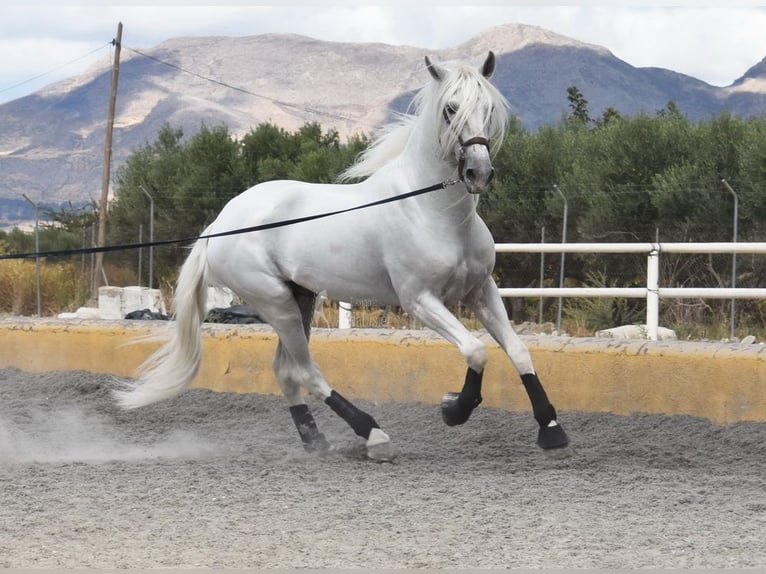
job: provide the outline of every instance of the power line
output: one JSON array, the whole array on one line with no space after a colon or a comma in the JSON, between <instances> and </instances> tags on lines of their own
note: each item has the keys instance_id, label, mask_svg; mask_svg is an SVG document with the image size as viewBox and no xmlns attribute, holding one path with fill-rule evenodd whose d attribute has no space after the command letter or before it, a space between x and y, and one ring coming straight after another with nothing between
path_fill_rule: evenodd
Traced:
<instances>
[{"instance_id":1,"label":"power line","mask_svg":"<svg viewBox=\"0 0 766 574\"><path fill-rule=\"evenodd\" d=\"M161 59L143 52L137 49L129 47L124 47L124 49L161 64L198 78L204 81L210 82L235 91L271 102L279 106L323 116L339 120L350 122L356 122L357 120L344 115L325 111L310 107L295 104L253 92L244 88L227 83L217 79L206 76L173 63L165 61Z\"/></svg>"},{"instance_id":2,"label":"power line","mask_svg":"<svg viewBox=\"0 0 766 574\"><path fill-rule=\"evenodd\" d=\"M348 122L356 123L357 119L340 114L322 110L312 107L295 104L260 94L196 72L153 56L134 48L123 46L124 49L148 59L211 83L271 102L282 107ZM9 91L34 81L71 65L92 55L97 52L113 45L115 41L111 40L105 44L85 54L66 63L18 83L4 88L0 88L0 93Z\"/></svg>"},{"instance_id":3,"label":"power line","mask_svg":"<svg viewBox=\"0 0 766 574\"><path fill-rule=\"evenodd\" d=\"M107 47L112 45L112 41L109 42L77 58L50 70L13 85L4 88L0 88L0 93L12 90L26 84L34 81L71 65L90 56L95 53Z\"/></svg>"}]
</instances>

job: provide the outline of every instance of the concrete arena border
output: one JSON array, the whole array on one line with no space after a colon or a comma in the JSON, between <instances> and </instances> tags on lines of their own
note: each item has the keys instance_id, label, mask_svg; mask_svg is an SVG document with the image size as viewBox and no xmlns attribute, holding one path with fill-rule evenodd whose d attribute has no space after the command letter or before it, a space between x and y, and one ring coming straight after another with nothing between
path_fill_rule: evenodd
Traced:
<instances>
[{"instance_id":1,"label":"concrete arena border","mask_svg":"<svg viewBox=\"0 0 766 574\"><path fill-rule=\"evenodd\" d=\"M766 346L676 341L658 342L627 340L541 336L522 336L529 348L541 379L557 409L628 414L638 412L695 415L723 425L743 421L766 421ZM360 329L314 329L310 343L316 360L333 386L349 397L388 402L420 402L437 405L445 391L458 391L462 385L466 367L457 349L431 331ZM0 319L0 367L14 367L25 371L84 370L130 377L157 343L130 344L137 337L161 335L169 324L158 321L63 320L13 317ZM277 338L268 325L204 325L204 358L195 385L217 391L280 394L270 366ZM488 343L489 360L484 379L484 404L513 411L529 411L529 404L514 368L496 344L485 333L480 337Z\"/></svg>"}]
</instances>

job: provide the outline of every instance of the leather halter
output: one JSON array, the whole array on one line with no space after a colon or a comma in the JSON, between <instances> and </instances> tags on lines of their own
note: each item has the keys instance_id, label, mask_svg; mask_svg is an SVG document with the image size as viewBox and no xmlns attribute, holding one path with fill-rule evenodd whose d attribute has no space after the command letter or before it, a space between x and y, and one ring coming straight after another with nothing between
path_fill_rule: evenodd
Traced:
<instances>
[{"instance_id":1,"label":"leather halter","mask_svg":"<svg viewBox=\"0 0 766 574\"><path fill-rule=\"evenodd\" d=\"M466 148L472 145L484 145L489 151L490 144L489 139L481 136L475 136L464 142L459 137L460 149L458 159L458 176L461 181L465 182L464 178L465 156Z\"/></svg>"},{"instance_id":2,"label":"leather halter","mask_svg":"<svg viewBox=\"0 0 766 574\"><path fill-rule=\"evenodd\" d=\"M465 182L463 173L465 165L465 158L466 148L472 145L484 145L489 151L490 145L490 141L488 138L481 136L474 136L465 141L458 134L458 142L460 145L460 149L458 157L458 177L461 181ZM451 125L451 119L445 106L443 110L443 116L448 126Z\"/></svg>"}]
</instances>

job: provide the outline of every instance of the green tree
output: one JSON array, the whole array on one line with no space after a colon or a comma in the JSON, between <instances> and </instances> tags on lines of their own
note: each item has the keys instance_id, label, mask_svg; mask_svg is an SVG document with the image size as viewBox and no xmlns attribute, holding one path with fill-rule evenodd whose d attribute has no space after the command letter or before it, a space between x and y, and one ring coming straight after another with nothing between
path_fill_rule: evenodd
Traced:
<instances>
[{"instance_id":1,"label":"green tree","mask_svg":"<svg viewBox=\"0 0 766 574\"><path fill-rule=\"evenodd\" d=\"M612 107L608 107L603 111L602 116L599 120L596 120L596 125L599 127L605 126L613 122L620 120L622 117L618 110Z\"/></svg>"},{"instance_id":2,"label":"green tree","mask_svg":"<svg viewBox=\"0 0 766 574\"><path fill-rule=\"evenodd\" d=\"M583 125L587 125L591 122L588 109L588 102L580 90L575 86L571 86L567 88L567 93L569 104L571 111L570 118L575 122Z\"/></svg>"},{"instance_id":3,"label":"green tree","mask_svg":"<svg viewBox=\"0 0 766 574\"><path fill-rule=\"evenodd\" d=\"M732 235L733 200L721 183L722 177L734 185L739 196L739 240L762 240L766 230L766 122L763 118L743 119L724 113L704 121L691 122L672 101L654 115L622 116L610 107L592 127L583 95L574 87L569 92L572 114L557 125L544 126L534 133L512 127L495 161L498 177L494 191L481 199L480 210L497 241L539 241L543 225L547 242L561 240L562 202L551 189L555 182L567 197L569 210L568 241L661 241L729 241ZM593 272L605 273L611 284L630 285L642 282L646 263L640 256L567 255L566 274L568 284L588 283ZM662 276L674 285L718 285L730 281L731 256L664 257L668 265ZM539 281L540 256L498 256L496 273L502 286L528 286ZM766 264L758 264L759 258L740 259L738 284L766 285ZM551 283L558 275L558 258L545 257L544 276ZM514 313L514 321L525 318Z\"/></svg>"},{"instance_id":4,"label":"green tree","mask_svg":"<svg viewBox=\"0 0 766 574\"><path fill-rule=\"evenodd\" d=\"M142 228L144 240L148 239L150 204L154 200L154 240L194 237L199 234L227 201L247 187L248 175L242 160L240 143L230 135L226 127L209 128L203 125L197 134L184 141L182 131L166 125L160 130L157 140L133 152L117 172L115 200L110 206L108 234L110 243L135 243ZM157 269L174 269L187 253L182 245L172 245L154 250ZM125 263L132 262L136 254L125 252L111 256Z\"/></svg>"},{"instance_id":5,"label":"green tree","mask_svg":"<svg viewBox=\"0 0 766 574\"><path fill-rule=\"evenodd\" d=\"M135 243L142 227L144 240L148 239L150 195L155 205L155 240L195 237L213 220L228 201L246 189L258 183L273 179L292 179L320 183L333 182L368 141L362 136L352 137L347 145L342 145L337 130L324 132L319 124L309 122L293 133L265 122L253 129L240 140L232 135L225 126L210 128L203 125L197 133L186 140L181 130L164 125L158 134L157 140L134 151L116 174L116 200L109 207L109 243ZM187 255L182 245L170 245L154 250L158 275L166 281L172 281L177 267ZM135 260L135 254L125 253L112 256L127 265Z\"/></svg>"}]
</instances>

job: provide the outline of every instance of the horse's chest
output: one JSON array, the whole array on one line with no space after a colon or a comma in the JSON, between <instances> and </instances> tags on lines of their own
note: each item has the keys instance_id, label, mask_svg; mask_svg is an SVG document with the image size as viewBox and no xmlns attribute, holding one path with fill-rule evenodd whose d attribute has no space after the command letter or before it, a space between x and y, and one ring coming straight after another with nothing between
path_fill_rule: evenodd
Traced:
<instances>
[{"instance_id":1,"label":"horse's chest","mask_svg":"<svg viewBox=\"0 0 766 574\"><path fill-rule=\"evenodd\" d=\"M487 276L491 273L493 265L493 258L487 257L464 251L457 251L452 253L433 254L429 261L424 261L423 265L427 268L427 275L430 275L430 283L435 286L440 293L443 300L449 303L461 300L472 290L477 286L483 283Z\"/></svg>"}]
</instances>

